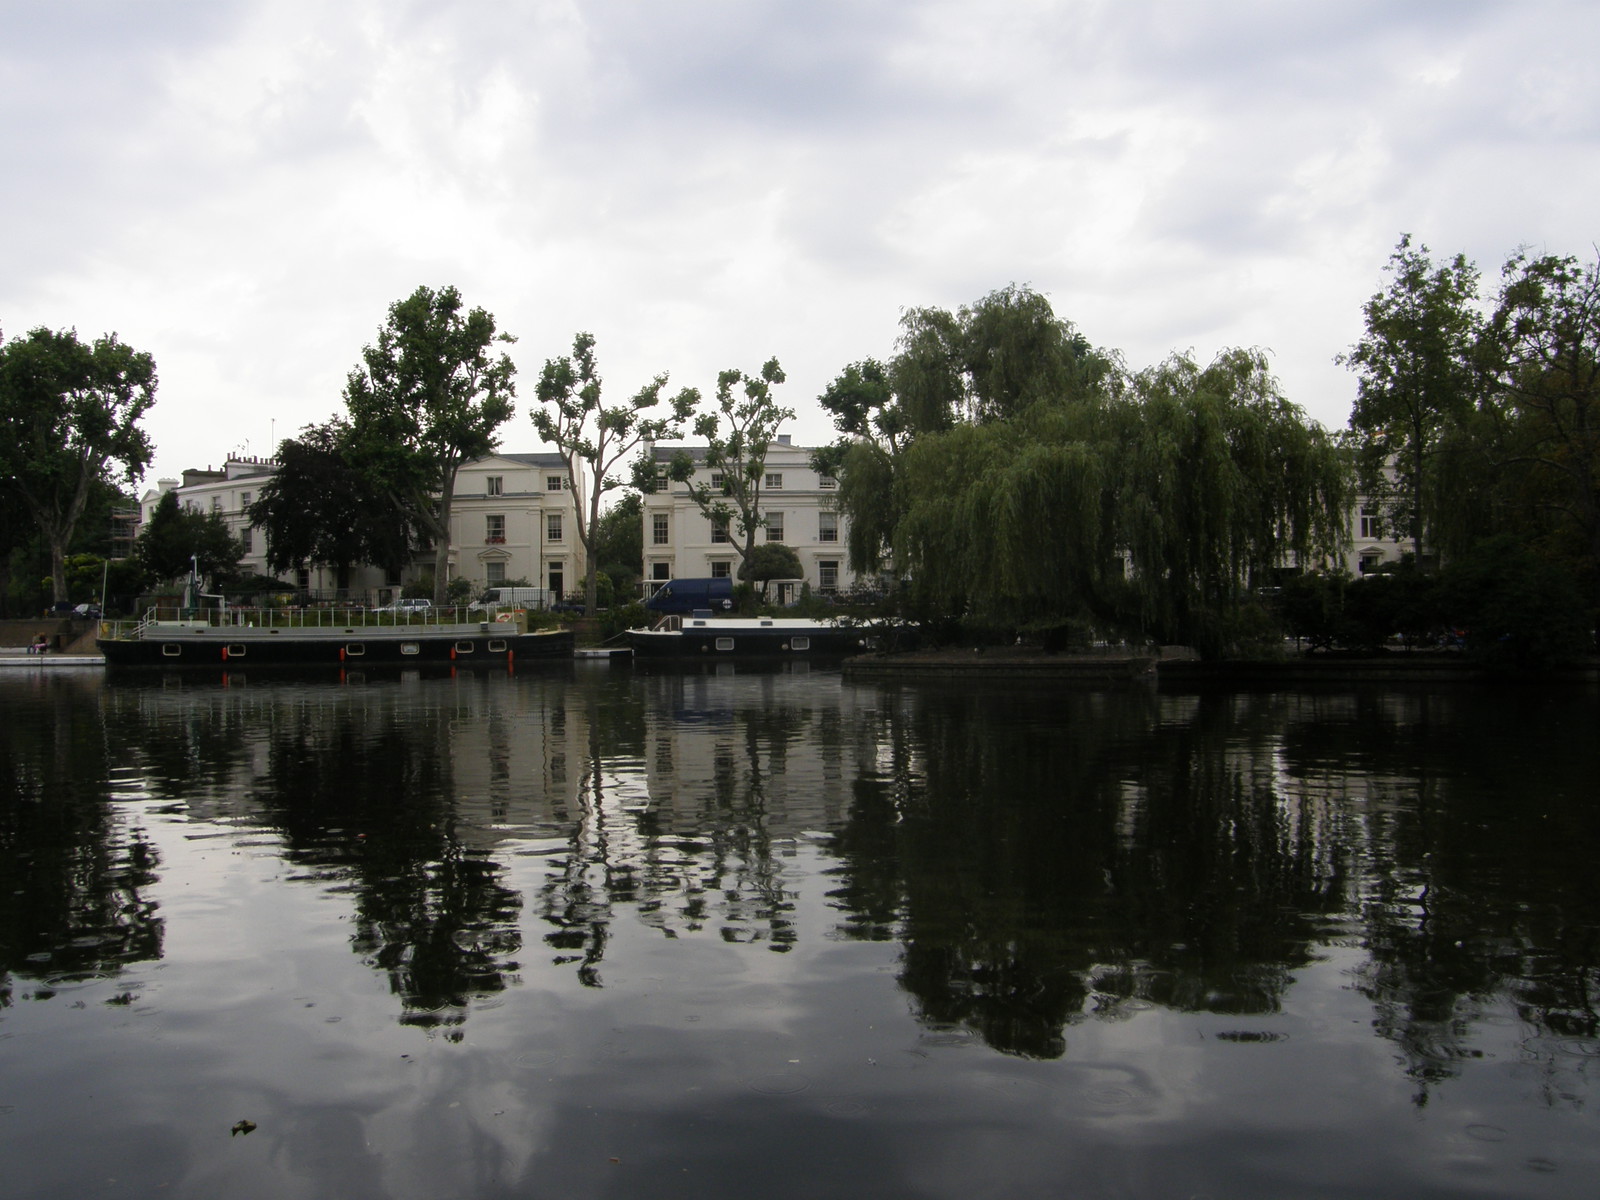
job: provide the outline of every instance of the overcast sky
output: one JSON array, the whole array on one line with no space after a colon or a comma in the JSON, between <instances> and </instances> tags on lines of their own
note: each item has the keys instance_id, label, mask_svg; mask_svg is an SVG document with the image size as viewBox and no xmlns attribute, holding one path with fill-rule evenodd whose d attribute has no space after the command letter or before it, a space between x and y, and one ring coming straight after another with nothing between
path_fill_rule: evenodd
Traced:
<instances>
[{"instance_id":1,"label":"overcast sky","mask_svg":"<svg viewBox=\"0 0 1600 1200\"><path fill-rule=\"evenodd\" d=\"M517 0L193 0L0 0L0 331L73 327L86 339L111 331L158 360L154 478L252 453L340 411L344 379L394 303L420 285L454 285L516 337L521 397L504 449L539 449L527 412L541 364L592 330L609 396L627 396L659 371L710 392L718 370L781 359L798 443L832 436L814 397L849 361L891 355L903 308L963 305L1012 282L1037 288L1095 344L1120 351L1135 368L1182 350L1206 360L1229 345L1266 347L1289 396L1331 427L1346 422L1354 380L1331 359L1360 335L1362 305L1403 230L1444 256L1465 250L1491 284L1514 247L1591 257L1600 234L1600 5L1590 0L1106 0L914 3L909 0Z\"/></svg>"}]
</instances>

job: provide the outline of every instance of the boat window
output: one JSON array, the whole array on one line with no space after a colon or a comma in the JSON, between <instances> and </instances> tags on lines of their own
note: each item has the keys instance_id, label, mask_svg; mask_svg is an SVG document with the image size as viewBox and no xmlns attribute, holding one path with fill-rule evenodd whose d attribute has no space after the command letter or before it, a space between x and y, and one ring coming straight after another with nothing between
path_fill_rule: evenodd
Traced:
<instances>
[{"instance_id":1,"label":"boat window","mask_svg":"<svg viewBox=\"0 0 1600 1200\"><path fill-rule=\"evenodd\" d=\"M474 644L470 641L459 641L455 643L455 650L457 654L469 654L474 652L475 648Z\"/></svg>"},{"instance_id":2,"label":"boat window","mask_svg":"<svg viewBox=\"0 0 1600 1200\"><path fill-rule=\"evenodd\" d=\"M793 636L790 640L790 647L794 650L809 650L809 636Z\"/></svg>"},{"instance_id":3,"label":"boat window","mask_svg":"<svg viewBox=\"0 0 1600 1200\"><path fill-rule=\"evenodd\" d=\"M718 651L731 651L734 647L734 639L730 637L718 637L715 644Z\"/></svg>"},{"instance_id":4,"label":"boat window","mask_svg":"<svg viewBox=\"0 0 1600 1200\"><path fill-rule=\"evenodd\" d=\"M162 648L162 652L163 656L176 657L181 655L182 649L181 644L169 643L163 643Z\"/></svg>"},{"instance_id":5,"label":"boat window","mask_svg":"<svg viewBox=\"0 0 1600 1200\"><path fill-rule=\"evenodd\" d=\"M764 619L759 622L762 627L769 627L772 625L772 621L768 619Z\"/></svg>"},{"instance_id":6,"label":"boat window","mask_svg":"<svg viewBox=\"0 0 1600 1200\"><path fill-rule=\"evenodd\" d=\"M405 642L400 644L400 651L402 655L415 655L419 654L420 648L419 644L415 642Z\"/></svg>"},{"instance_id":7,"label":"boat window","mask_svg":"<svg viewBox=\"0 0 1600 1200\"><path fill-rule=\"evenodd\" d=\"M487 647L489 652L497 653L506 651L507 645L504 640L490 640Z\"/></svg>"},{"instance_id":8,"label":"boat window","mask_svg":"<svg viewBox=\"0 0 1600 1200\"><path fill-rule=\"evenodd\" d=\"M346 656L349 657L363 656L365 652L365 647L363 643L348 643L345 648Z\"/></svg>"},{"instance_id":9,"label":"boat window","mask_svg":"<svg viewBox=\"0 0 1600 1200\"><path fill-rule=\"evenodd\" d=\"M245 656L247 652L247 646L244 644L229 644L227 647L227 656L231 658Z\"/></svg>"}]
</instances>

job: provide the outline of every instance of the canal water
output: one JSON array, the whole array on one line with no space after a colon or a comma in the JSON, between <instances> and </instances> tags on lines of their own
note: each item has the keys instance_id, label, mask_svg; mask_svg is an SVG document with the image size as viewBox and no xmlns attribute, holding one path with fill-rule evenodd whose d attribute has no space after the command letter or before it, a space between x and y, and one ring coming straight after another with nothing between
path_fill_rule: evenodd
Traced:
<instances>
[{"instance_id":1,"label":"canal water","mask_svg":"<svg viewBox=\"0 0 1600 1200\"><path fill-rule=\"evenodd\" d=\"M0 678L0 1195L10 1198L725 1197L1594 1197L1600 1175L1600 702L1594 689L1493 688L1182 693L1027 684L850 682L833 670L662 672L584 664L507 675L294 677L15 672Z\"/></svg>"}]
</instances>

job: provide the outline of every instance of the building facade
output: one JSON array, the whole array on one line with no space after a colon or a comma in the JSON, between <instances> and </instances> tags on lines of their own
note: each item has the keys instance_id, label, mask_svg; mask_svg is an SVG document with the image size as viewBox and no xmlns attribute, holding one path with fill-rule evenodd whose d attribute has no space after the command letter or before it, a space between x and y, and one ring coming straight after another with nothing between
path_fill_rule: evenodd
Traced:
<instances>
[{"instance_id":1,"label":"building facade","mask_svg":"<svg viewBox=\"0 0 1600 1200\"><path fill-rule=\"evenodd\" d=\"M585 560L573 518L574 486L558 455L506 453L468 462L459 469L452 498L450 576L467 578L474 594L518 578L558 594L581 588ZM230 456L220 469L186 470L180 479L162 479L140 499L140 526L147 522L164 493L176 490L180 505L192 512L219 514L246 548L239 571L268 576L266 534L252 525L246 511L278 469L273 460ZM392 575L372 565L352 568L348 594L336 598L380 604L393 599L405 584L418 582L433 562L431 551L419 551L402 572ZM333 570L312 564L284 580L318 597L335 598L337 583ZM579 477L576 493L581 502L584 481Z\"/></svg>"},{"instance_id":2,"label":"building facade","mask_svg":"<svg viewBox=\"0 0 1600 1200\"><path fill-rule=\"evenodd\" d=\"M846 519L836 506L837 480L819 474L810 465L812 449L794 445L782 434L768 450L757 507L766 524L757 532L757 542L781 542L796 551L804 576L779 589L779 601L793 599L803 581L814 593L827 595L851 589L857 581L848 566ZM705 465L706 447L658 444L648 450L657 465L657 489L643 497L643 556L646 594L671 578L738 577L737 528L717 527L701 512L690 493L688 485L666 479L667 466L678 453L687 453L698 465L693 479L715 489L722 481Z\"/></svg>"}]
</instances>

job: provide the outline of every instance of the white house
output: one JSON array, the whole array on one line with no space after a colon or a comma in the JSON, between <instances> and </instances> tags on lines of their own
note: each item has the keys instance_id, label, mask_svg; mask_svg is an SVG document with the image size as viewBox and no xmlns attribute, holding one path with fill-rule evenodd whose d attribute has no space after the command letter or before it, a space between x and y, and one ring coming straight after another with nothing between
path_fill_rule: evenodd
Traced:
<instances>
[{"instance_id":1,"label":"white house","mask_svg":"<svg viewBox=\"0 0 1600 1200\"><path fill-rule=\"evenodd\" d=\"M585 562L573 521L573 486L558 455L501 453L464 464L458 472L452 501L450 576L469 579L475 592L520 577L557 593L580 586ZM163 494L176 490L180 505L194 512L220 514L246 547L240 570L269 576L265 533L251 525L246 510L278 468L273 460L230 456L220 469L186 470L179 479L162 479L141 498L141 525L148 521ZM380 604L392 598L402 584L419 579L432 562L431 552L420 552L403 572L393 575L371 565L351 570L350 597ZM330 596L338 586L332 570L313 565L296 573L296 588ZM577 494L581 500L584 482L580 476Z\"/></svg>"},{"instance_id":2,"label":"white house","mask_svg":"<svg viewBox=\"0 0 1600 1200\"><path fill-rule=\"evenodd\" d=\"M821 475L810 466L811 448L792 445L788 435L780 435L767 454L756 510L766 522L757 535L759 541L781 542L792 548L800 559L804 580L816 593L829 594L853 587L856 581L848 566L846 520L835 504L837 480ZM706 446L656 445L649 452L658 466L658 490L643 497L644 566L647 592L672 578L737 577L739 556L733 543L738 529L718 528L702 514L689 492L688 484L666 480L666 466L680 452L689 454L699 465L694 479L716 489L722 481L704 465Z\"/></svg>"}]
</instances>

